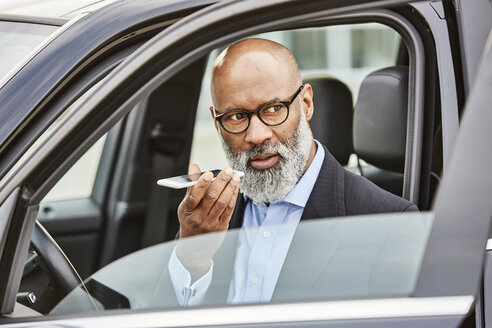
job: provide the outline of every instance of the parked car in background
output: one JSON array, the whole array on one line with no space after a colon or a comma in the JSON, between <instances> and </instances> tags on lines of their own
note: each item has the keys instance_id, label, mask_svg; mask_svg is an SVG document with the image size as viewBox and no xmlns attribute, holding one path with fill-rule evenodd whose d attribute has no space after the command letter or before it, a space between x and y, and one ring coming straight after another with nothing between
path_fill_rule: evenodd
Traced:
<instances>
[{"instance_id":1,"label":"parked car in background","mask_svg":"<svg viewBox=\"0 0 492 328\"><path fill-rule=\"evenodd\" d=\"M0 6L0 35L5 35L1 64L0 113L0 323L8 327L96 327L269 326L359 326L486 327L492 325L490 260L488 240L492 207L492 174L482 168L492 161L491 130L492 59L491 46L492 8L490 1L407 1L403 0L303 1L158 1L87 1L59 11L62 1L49 8L58 14L45 15L36 9L29 14L18 4ZM325 219L301 223L296 229L299 243L292 244L273 300L267 303L230 306L214 295L202 307L177 307L172 288L164 279L178 226L176 209L185 191L164 189L155 183L159 178L185 173L190 160L210 169L225 165L207 108L210 104L208 88L210 66L220 50L235 41L254 35L285 43L296 56L304 81L314 85L316 112L311 124L315 137L324 143L344 166L418 205L422 213ZM225 274L216 291L228 287L227 273L234 260L234 242L241 231L231 230L216 259L216 274ZM210 240L209 234L185 241L202 245Z\"/></svg>"}]
</instances>

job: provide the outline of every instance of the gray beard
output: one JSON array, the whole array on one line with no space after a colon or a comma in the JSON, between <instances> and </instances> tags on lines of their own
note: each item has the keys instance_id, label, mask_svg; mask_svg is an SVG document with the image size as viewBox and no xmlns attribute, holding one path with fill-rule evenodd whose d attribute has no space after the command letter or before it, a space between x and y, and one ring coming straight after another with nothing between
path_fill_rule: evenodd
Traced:
<instances>
[{"instance_id":1,"label":"gray beard","mask_svg":"<svg viewBox=\"0 0 492 328\"><path fill-rule=\"evenodd\" d=\"M287 143L271 144L263 144L259 146L254 146L249 150L242 152L234 152L219 132L227 159L234 170L244 171L245 175L241 180L239 190L255 202L272 203L282 200L295 186L302 175L308 159L312 143L312 135L307 122L304 112L301 107L301 114L297 129L294 135ZM257 155L264 152L280 154L280 158L279 162L271 168L260 170L254 169L250 163L250 159Z\"/></svg>"}]
</instances>

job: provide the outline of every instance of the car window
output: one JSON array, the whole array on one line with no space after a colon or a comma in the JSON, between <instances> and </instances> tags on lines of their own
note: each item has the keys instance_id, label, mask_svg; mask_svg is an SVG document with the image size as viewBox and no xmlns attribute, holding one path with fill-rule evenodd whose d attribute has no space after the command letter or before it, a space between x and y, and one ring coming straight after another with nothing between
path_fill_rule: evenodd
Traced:
<instances>
[{"instance_id":1,"label":"car window","mask_svg":"<svg viewBox=\"0 0 492 328\"><path fill-rule=\"evenodd\" d=\"M92 193L93 188L106 137L106 133L83 155L57 183L44 198L42 202L58 201L83 198L89 197Z\"/></svg>"},{"instance_id":2,"label":"car window","mask_svg":"<svg viewBox=\"0 0 492 328\"><path fill-rule=\"evenodd\" d=\"M0 21L0 78L4 76L21 61L37 46L59 27L55 26L25 23Z\"/></svg>"},{"instance_id":3,"label":"car window","mask_svg":"<svg viewBox=\"0 0 492 328\"><path fill-rule=\"evenodd\" d=\"M433 220L432 213L404 213L314 220L301 222L296 228L287 224L276 226L229 230L227 234L219 233L206 234L181 240L181 247L195 250L199 261L201 250L213 247L218 241L221 245L213 259L212 281L206 292L207 296L198 305L222 305L230 303L227 296L231 284L232 268L237 258L236 248L252 236L263 238L268 233L276 233L277 237L286 236L295 231L290 250L287 254L272 297L272 302L342 299L357 299L383 297L401 297L411 295L415 286ZM141 309L159 307L178 307L176 294L180 291L169 276L169 262L178 241L172 241L141 250L118 260L102 269L86 280L85 284L75 289L52 310L51 314L61 314L124 308Z\"/></svg>"},{"instance_id":4,"label":"car window","mask_svg":"<svg viewBox=\"0 0 492 328\"><path fill-rule=\"evenodd\" d=\"M354 104L357 99L359 88L362 81L369 73L384 67L395 65L400 44L402 42L401 37L398 33L386 25L375 23L351 24L325 27L273 32L257 35L257 37L269 39L285 45L295 56L303 79L320 74L325 74L335 77L347 85L351 92ZM222 146L218 138L210 115L209 108L212 104L210 93L210 70L216 57L225 47L212 51L209 57L205 76L202 82L202 86L197 113L190 162L199 164L201 168L206 169L222 168L227 165L227 161L222 151ZM357 166L357 159L352 156L348 166L352 167Z\"/></svg>"},{"instance_id":5,"label":"car window","mask_svg":"<svg viewBox=\"0 0 492 328\"><path fill-rule=\"evenodd\" d=\"M296 233L307 240L314 237L313 231L341 234L341 244L325 244L334 252L340 245L344 250L336 251L339 267L329 274L339 287L335 288L333 284L318 287L321 294L302 292L293 280L301 273L294 271L285 275L285 280L277 301L299 300L299 295L304 295L302 299L363 297L409 295L413 288L431 220L418 217L408 230L411 235L415 228L420 232L407 238L422 238L411 242L418 248L403 250L413 252L404 258L409 261L400 264L408 269L405 274L395 274L395 279L400 279L391 286L384 286L380 277L365 285L363 281L374 272L384 272L387 268L385 263L398 260L398 247L385 245L388 239L395 243L398 238L389 236L395 223L387 217L372 218L374 233L367 245L353 244L357 249L351 249L352 242L344 241L343 234L353 228L362 233L364 229L348 223L360 221L326 220L324 225L301 224ZM306 77L322 73L335 76L346 83L355 98L362 79L371 71L395 63L397 50L401 39L396 32L380 24L363 24L267 33L259 36L281 42L291 47L298 58L301 74ZM112 235L112 231L104 231L105 213L108 208L94 204L90 198L106 138L105 134L84 154L44 197L38 217L65 251L83 278L92 272L99 257L98 250L104 237L119 243L127 243L125 230L119 235ZM156 290L158 281L166 271L165 265L169 260L169 253L176 245L176 241L135 253L110 264L87 280L83 286L86 296L77 289L52 312L59 313L78 311L88 311L126 307L141 308L171 305L176 296L162 297L163 304L155 302L149 293ZM191 160L199 163L203 169L226 166L226 162L208 111L209 101L209 74L211 65L221 49L216 49L208 56L207 73L203 79L194 129ZM341 261L348 256L343 251L353 255L353 265L357 266L355 259L361 259L360 273L367 276L354 277L354 282L343 281L344 276L341 272L349 269L350 263ZM134 277L132 272L122 275L118 286L102 277L114 276L116 271L121 269L118 263L124 266L136 268L140 267L145 271ZM304 258L312 262L299 266L308 270L319 257L328 256L323 250L312 259L306 255L307 249L294 247L292 251L296 259ZM351 53L350 60L337 53L332 53L328 43L332 46L347 35L351 36L344 51ZM149 268L151 276L139 280L146 272L145 265L136 262L148 262L147 254L160 259L154 262L159 268ZM227 258L217 262L228 266L234 264L234 246L230 246ZM235 231L228 234L227 241L241 240L243 232ZM63 121L70 113L70 108L48 129L47 134ZM359 251L371 249L371 263L363 261L364 253L357 255ZM229 288L228 279L218 280L222 286L221 294ZM75 299L84 299L89 295L90 302L74 306ZM321 245L327 237L320 233L315 239ZM244 233L250 236L265 232L253 229ZM88 198L90 204L66 201ZM383 250L388 258L377 258L377 252ZM98 293L102 290L110 294L111 301ZM133 112L128 121L138 121L138 115ZM133 111L143 111L145 107L138 105ZM216 299L210 299L211 304L222 304ZM382 60L378 54L382 48L385 55ZM342 288L343 284L350 284L354 289ZM284 227L274 227L281 235ZM25 293L27 284L23 282L21 291ZM140 229L140 225L131 224L134 230ZM368 54L365 57L355 53L360 51ZM357 239L349 233L346 238ZM144 213L137 218L142 222ZM217 164L221 157L225 162ZM367 36L368 41L360 43ZM205 242L198 238L198 244ZM109 212L109 216L119 214ZM140 160L147 161L144 155ZM147 192L147 186L141 190ZM171 285L167 283L168 292ZM42 142L43 136L37 142Z\"/></svg>"}]
</instances>

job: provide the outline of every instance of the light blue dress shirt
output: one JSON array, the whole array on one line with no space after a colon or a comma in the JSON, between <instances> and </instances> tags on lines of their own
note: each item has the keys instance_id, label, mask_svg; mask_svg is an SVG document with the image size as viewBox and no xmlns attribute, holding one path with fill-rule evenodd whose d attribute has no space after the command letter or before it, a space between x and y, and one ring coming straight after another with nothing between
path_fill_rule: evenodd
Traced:
<instances>
[{"instance_id":1,"label":"light blue dress shirt","mask_svg":"<svg viewBox=\"0 0 492 328\"><path fill-rule=\"evenodd\" d=\"M324 160L325 152L320 143L315 140L317 147L315 156L309 167L296 185L284 199L278 202L272 203L268 206L262 203L256 203L247 197L242 227L236 255L233 275L229 288L227 302L231 304L269 302L272 297L279 275L297 226L318 176ZM171 278L178 301L182 305L188 306L201 304L212 279L213 265L205 275L191 285L191 277L189 273L180 262L174 251L168 265Z\"/></svg>"}]
</instances>

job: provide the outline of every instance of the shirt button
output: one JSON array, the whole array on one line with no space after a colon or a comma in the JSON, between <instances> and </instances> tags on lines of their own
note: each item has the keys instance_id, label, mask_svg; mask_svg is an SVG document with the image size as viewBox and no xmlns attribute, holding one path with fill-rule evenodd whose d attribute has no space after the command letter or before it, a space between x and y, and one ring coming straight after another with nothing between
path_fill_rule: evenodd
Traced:
<instances>
[{"instance_id":1,"label":"shirt button","mask_svg":"<svg viewBox=\"0 0 492 328\"><path fill-rule=\"evenodd\" d=\"M264 231L263 234L264 237L267 238L270 236L270 232L268 231Z\"/></svg>"},{"instance_id":2,"label":"shirt button","mask_svg":"<svg viewBox=\"0 0 492 328\"><path fill-rule=\"evenodd\" d=\"M251 281L251 283L255 285L256 283L257 285L258 279L257 277L252 277L250 281Z\"/></svg>"}]
</instances>

